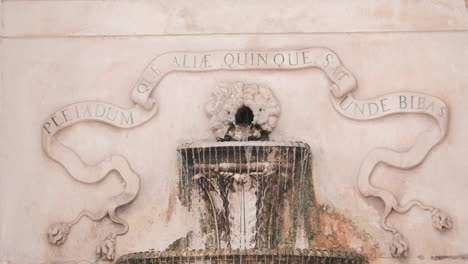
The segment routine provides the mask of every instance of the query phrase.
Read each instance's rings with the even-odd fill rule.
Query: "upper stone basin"
[[[313,237],[316,220],[315,213],[315,203],[310,166],[311,155],[309,146],[302,142],[244,141],[233,141],[229,142],[200,142],[181,145],[178,149],[180,164],[180,199],[190,210],[195,206],[202,224],[199,231],[194,237],[203,238],[196,241],[188,239],[189,248],[220,248],[239,249],[293,247],[306,248]]]

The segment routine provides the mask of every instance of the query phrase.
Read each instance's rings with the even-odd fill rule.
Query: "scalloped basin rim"
[[[151,251],[131,253],[121,256],[116,262],[116,264],[124,264],[143,263],[147,264],[160,263],[166,264],[197,263],[235,263],[239,264],[246,263],[292,263],[308,264],[323,263],[342,263],[365,264],[369,263],[367,258],[363,255],[352,252],[336,251],[321,249],[251,249],[238,250],[223,249],[221,250],[208,250],[164,251]],[[148,263],[146,260],[152,260]]]
[[[308,148],[309,145],[301,141],[224,141],[220,142],[206,141],[201,141],[199,142],[192,142],[183,144],[178,147],[178,150],[185,149],[206,148],[229,147],[250,147],[248,146],[257,147],[287,147]]]

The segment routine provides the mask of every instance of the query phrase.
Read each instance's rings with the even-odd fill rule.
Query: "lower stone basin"
[[[270,249],[253,249],[249,250],[202,250],[180,251],[164,251],[160,252],[154,251],[141,252],[124,255],[117,260],[115,264],[187,264],[191,263],[200,264],[294,264],[367,264],[368,262],[364,256],[354,253],[316,249],[306,249],[302,250],[282,249],[276,250]]]

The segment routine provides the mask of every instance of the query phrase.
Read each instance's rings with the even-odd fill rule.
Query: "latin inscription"
[[[76,104],[65,108],[57,112],[46,121],[43,125],[43,130],[49,135],[53,133],[57,130],[82,120],[93,120],[109,123],[115,123],[121,126],[129,126],[134,124],[134,120],[133,113],[130,111],[120,109],[112,105],[101,103],[87,103],[85,104]]]
[[[440,104],[433,97],[421,95],[409,95],[401,94],[397,96],[391,96],[380,98],[377,100],[368,101],[354,100],[347,96],[346,96],[339,102],[339,106],[343,111],[350,112],[354,117],[362,119],[363,118],[371,118],[374,116],[379,116],[389,112],[426,112],[436,116],[443,117],[446,115],[447,110],[445,106]]]
[[[189,72],[215,71],[218,70],[270,70],[303,69],[315,67],[322,69],[327,76],[333,81],[332,90],[335,96],[341,97],[357,87],[356,81],[350,72],[343,66],[335,53],[329,49],[323,48],[308,48],[297,50],[261,51],[222,51],[200,52],[173,52],[162,54],[152,61],[148,67],[147,66],[135,86],[132,96],[133,100],[146,109],[150,109],[154,104],[149,100],[151,92],[158,84],[166,74],[176,71]]]
[[[198,54],[200,53],[174,54],[170,59],[170,65],[175,68],[180,69],[206,69],[214,67],[217,65],[223,68],[238,68],[248,66],[270,66],[283,67],[315,65],[321,64],[321,66],[326,67],[330,66],[335,57],[333,54],[326,54],[324,58],[317,58],[317,56],[311,53],[311,51],[306,50],[304,51],[282,52],[227,52],[220,55],[216,54]],[[348,75],[342,71],[339,67],[333,67],[333,72],[342,78]],[[218,60],[221,56],[221,61]]]

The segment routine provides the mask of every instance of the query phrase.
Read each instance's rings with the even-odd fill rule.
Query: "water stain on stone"
[[[177,197],[177,193],[176,191],[172,191],[170,195],[168,201],[168,205],[167,210],[165,213],[165,219],[166,223],[169,223],[172,218],[172,217],[174,214],[175,205]]]
[[[366,255],[371,260],[380,255],[380,249],[377,243],[370,235],[344,214],[335,210],[327,210],[327,205],[321,205],[319,212],[319,226],[320,224],[319,232],[311,242],[311,246],[317,248],[326,248],[339,251],[354,251],[360,254]]]

